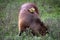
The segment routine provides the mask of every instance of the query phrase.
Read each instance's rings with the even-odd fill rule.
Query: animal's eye
[[[33,7],[29,9],[29,12],[33,13],[34,11],[35,13],[35,7],[34,9]]]

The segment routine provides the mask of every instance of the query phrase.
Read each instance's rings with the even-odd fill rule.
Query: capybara
[[[34,34],[38,34],[38,33],[42,35],[44,35],[48,32],[45,31],[47,31],[47,27],[42,23],[44,22],[41,22],[39,15],[38,9],[36,5],[33,3],[26,3],[22,5],[19,12],[18,21],[19,34],[19,36],[20,36],[22,32],[26,30],[26,28],[30,28],[32,31],[33,36]]]

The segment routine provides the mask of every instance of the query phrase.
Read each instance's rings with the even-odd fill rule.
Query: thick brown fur
[[[39,15],[38,9],[35,4],[31,3],[26,3],[22,5],[19,13],[18,20],[18,26],[19,30],[19,34],[20,36],[22,32],[26,30],[26,28],[30,28],[31,29],[33,34],[38,34],[38,33],[42,35],[45,35],[47,30],[46,26],[42,23],[44,22],[41,22]],[[34,9],[35,7],[35,11],[32,13],[33,12],[29,12],[29,9],[33,7]]]

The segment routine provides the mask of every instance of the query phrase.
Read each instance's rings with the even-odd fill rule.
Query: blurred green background
[[[60,0],[0,0],[0,40],[60,40]],[[46,34],[45,36],[36,37],[38,36],[32,36],[32,34],[31,34],[29,29],[28,31],[23,33],[19,38],[18,33],[18,23],[17,25],[18,21],[18,15],[20,7],[23,3],[27,3],[25,2],[32,2],[36,4],[38,8],[40,15],[39,14],[41,21],[42,21],[46,24],[44,25],[47,25],[49,30],[48,29],[49,33],[50,34]]]

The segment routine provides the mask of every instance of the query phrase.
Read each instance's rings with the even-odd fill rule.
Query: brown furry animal
[[[22,32],[26,30],[26,28],[30,28],[32,31],[33,35],[36,34],[40,33],[41,35],[45,35],[47,30],[48,29],[44,26],[43,21],[42,23],[39,17],[39,14],[38,9],[35,4],[31,3],[26,3],[22,5],[19,13],[18,22],[19,34],[20,36]]]

